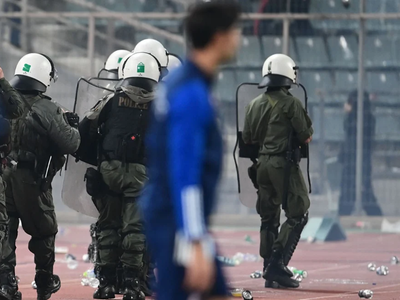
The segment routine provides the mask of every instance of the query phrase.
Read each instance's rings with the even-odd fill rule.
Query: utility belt
[[[38,159],[36,155],[37,154],[31,153],[33,152],[23,150],[19,150],[17,154],[17,157],[16,161],[12,160],[13,159],[8,159],[10,164],[12,164],[12,167],[18,169],[28,169],[32,170],[39,176],[45,172],[46,166],[46,162],[50,159]]]
[[[34,153],[27,151],[23,150],[19,150],[17,154],[17,160],[14,160],[11,156],[7,157],[6,162],[6,166],[14,170],[21,169],[32,170],[35,176],[37,181],[40,185],[41,192],[47,192],[51,187],[51,183],[55,175],[56,171],[54,170],[50,171],[50,169],[54,169],[57,163],[56,164],[51,156],[46,159],[38,159]]]

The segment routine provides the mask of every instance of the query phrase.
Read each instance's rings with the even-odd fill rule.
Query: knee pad
[[[293,227],[288,237],[288,239],[285,246],[283,250],[283,261],[286,266],[287,266],[292,257],[293,254],[297,246],[301,236],[301,234],[308,221],[308,212],[303,216],[294,218],[290,218],[286,221]]]
[[[123,233],[122,238],[122,249],[126,252],[139,253],[144,254],[146,250],[145,245],[145,239],[144,235],[142,231],[132,230],[133,231],[128,231]]]

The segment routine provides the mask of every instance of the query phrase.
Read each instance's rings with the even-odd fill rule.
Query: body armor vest
[[[145,103],[140,103],[136,102],[127,96],[124,92],[119,92],[111,100],[110,111],[107,112],[106,120],[102,125],[100,130],[103,137],[102,148],[103,158],[106,160],[117,160],[128,163],[136,163],[145,164],[144,134],[147,128],[149,115],[150,106],[151,102]]]

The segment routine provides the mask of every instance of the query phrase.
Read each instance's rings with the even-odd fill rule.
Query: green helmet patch
[[[118,64],[122,61],[123,57],[119,57],[121,58],[118,58]]]
[[[137,72],[140,73],[145,73],[145,66],[142,62],[138,64],[137,67]]]
[[[24,64],[22,71],[26,72],[30,72],[31,67],[32,66],[28,64]]]

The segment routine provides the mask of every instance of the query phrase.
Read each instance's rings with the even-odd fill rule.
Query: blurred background
[[[244,9],[242,47],[235,62],[222,68],[217,77],[215,93],[219,103],[226,147],[224,171],[219,193],[220,200],[215,218],[216,225],[258,225],[258,217],[253,209],[247,208],[240,203],[233,154],[236,137],[236,89],[242,82],[258,82],[261,78],[261,67],[267,56],[276,53],[285,53],[291,56],[300,67],[299,80],[307,89],[309,98],[308,109],[314,124],[315,133],[310,155],[310,169],[313,186],[310,216],[322,216],[332,213],[351,217],[343,218],[344,222],[352,222],[364,216],[383,216],[396,220],[400,213],[400,139],[400,0],[324,0],[239,0]],[[66,108],[72,109],[77,81],[81,76],[95,76],[111,52],[118,49],[132,50],[138,41],[150,37],[161,41],[169,52],[184,57],[185,47],[181,24],[183,15],[191,0],[0,0],[0,64],[9,80],[12,76],[17,62],[26,52],[43,52],[53,59],[59,72],[59,79],[47,93]],[[58,217],[61,222],[87,222],[91,219],[68,209],[61,200],[62,175],[56,177],[53,188]],[[357,150],[356,137],[359,124],[363,126],[363,154],[359,203],[356,203],[356,168]],[[362,96],[364,109],[362,113],[364,122],[357,124],[357,89],[366,92]],[[360,74],[364,74],[363,87],[358,87]]]

